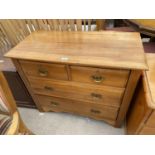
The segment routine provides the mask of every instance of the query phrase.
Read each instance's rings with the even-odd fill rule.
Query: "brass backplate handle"
[[[100,83],[104,81],[102,80],[106,79],[102,76],[94,75],[91,76],[92,80],[96,83]]]
[[[95,93],[91,93],[91,96],[95,98],[101,99],[102,97],[102,95],[100,94]]]
[[[93,109],[91,109],[91,112],[97,114],[101,113],[101,111]]]
[[[39,69],[38,72],[40,76],[45,77],[48,75],[48,71],[44,69]]]
[[[44,89],[51,91],[55,90],[51,87],[47,86],[46,86],[45,85]]]
[[[52,101],[51,102],[52,106],[58,106],[59,104],[59,103]]]

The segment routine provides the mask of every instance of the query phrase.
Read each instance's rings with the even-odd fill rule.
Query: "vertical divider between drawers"
[[[69,65],[67,64],[65,65],[68,77],[68,80],[71,81],[72,79],[71,73],[71,69]]]

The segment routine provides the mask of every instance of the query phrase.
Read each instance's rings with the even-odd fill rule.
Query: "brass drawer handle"
[[[39,69],[38,72],[40,76],[45,77],[48,75],[48,71],[43,69]]]
[[[93,109],[91,109],[91,112],[96,114],[100,114],[101,112],[101,111]]]
[[[101,99],[102,97],[102,95],[100,94],[95,93],[91,93],[91,96],[96,98]]]
[[[98,76],[94,75],[90,77],[92,78],[92,80],[96,83],[100,83],[106,78],[101,77],[103,76]]]
[[[47,86],[46,86],[45,85],[44,89],[51,91],[55,90],[51,87]]]
[[[58,106],[59,104],[59,103],[51,101],[51,105],[54,106]]]

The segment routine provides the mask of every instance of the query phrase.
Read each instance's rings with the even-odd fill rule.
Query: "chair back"
[[[13,97],[10,89],[4,76],[2,72],[0,72],[0,134],[7,134],[11,135],[18,134],[24,135],[22,134],[32,134],[32,132],[26,127],[21,118],[16,105],[15,101]]]
[[[21,41],[27,36],[34,31],[42,30],[53,31],[94,31],[103,30],[105,25],[105,20],[103,19],[99,19],[95,20],[91,19],[17,19],[10,19],[6,20],[0,20],[0,57],[4,55],[4,53],[8,51],[8,50],[16,45]]]

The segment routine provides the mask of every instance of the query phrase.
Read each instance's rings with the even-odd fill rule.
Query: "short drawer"
[[[47,78],[62,80],[68,80],[68,77],[65,65],[53,64],[39,62],[35,62],[29,61],[20,60],[20,63],[25,74],[25,75],[29,77],[30,76],[36,77]]]
[[[118,107],[120,106],[121,100],[124,93],[124,88],[115,88],[107,86],[97,86],[86,84],[80,84],[75,82],[59,81],[51,80],[47,80],[47,79],[43,81],[42,82],[40,78],[30,78],[30,83],[34,93],[39,94],[52,96],[66,98],[87,102],[94,103],[111,106]]]
[[[129,73],[131,71],[126,70],[122,70],[108,69],[95,68],[87,67],[71,66],[71,76],[73,81],[89,83],[101,85],[113,86],[118,87],[125,87],[128,79]]]
[[[94,118],[100,120],[106,120],[104,119],[112,120],[116,120],[117,115],[118,111],[118,108],[114,108],[106,106],[102,106],[88,103],[87,102],[83,102],[67,99],[54,97],[41,95],[36,95],[36,96],[38,99],[40,104],[44,111],[64,112],[76,113],[77,114],[88,116],[92,118]]]

